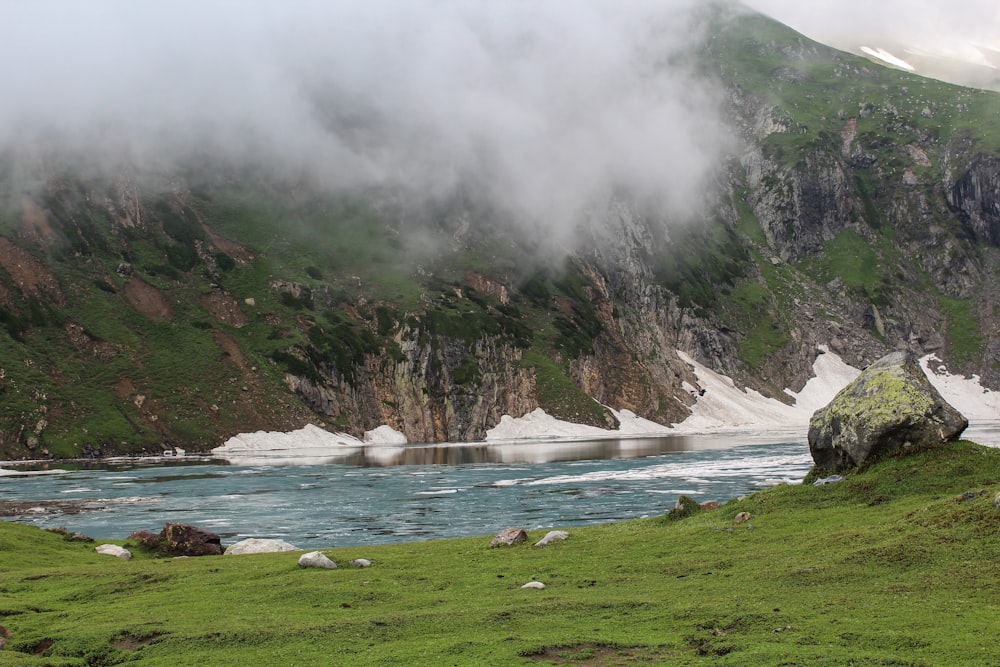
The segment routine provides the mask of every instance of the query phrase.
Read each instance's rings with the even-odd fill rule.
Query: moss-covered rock
[[[810,421],[808,439],[811,455],[819,468],[829,471],[846,470],[883,455],[956,439],[968,425],[967,419],[944,400],[928,380],[913,357],[906,352],[898,351],[886,356],[871,365],[852,383],[839,392],[827,406],[815,412]]]
[[[698,512],[702,511],[701,505],[690,497],[685,495],[680,495],[677,500],[674,507],[667,513],[666,517],[670,520],[679,520],[690,516]]]

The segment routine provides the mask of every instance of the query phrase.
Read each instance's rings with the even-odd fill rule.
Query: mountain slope
[[[909,75],[818,45],[759,15],[713,14],[704,47],[687,58],[725,91],[727,115],[740,142],[686,223],[622,189],[607,205],[589,211],[557,253],[505,212],[467,192],[416,201],[391,188],[325,193],[259,171],[210,162],[158,175],[127,168],[91,173],[49,154],[37,160],[30,187],[21,182],[25,157],[11,150],[0,165],[7,195],[0,216],[0,457],[84,455],[157,451],[168,446],[205,450],[238,431],[297,428],[310,420],[357,434],[386,422],[414,441],[478,439],[505,414],[520,415],[539,406],[563,419],[613,428],[609,404],[666,424],[682,420],[692,399],[683,386],[697,380],[675,353],[678,349],[772,397],[805,383],[819,344],[827,344],[857,367],[896,347],[940,354],[953,372],[979,373],[987,386],[998,387],[997,258],[1000,232],[1000,97]]]

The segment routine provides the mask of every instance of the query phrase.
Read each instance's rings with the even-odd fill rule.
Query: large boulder
[[[944,400],[928,380],[914,358],[905,351],[891,353],[867,367],[858,378],[838,393],[828,405],[815,412],[810,421],[808,440],[811,455],[817,466],[828,471],[843,471],[883,455],[903,450],[957,439],[968,424],[967,419]]]

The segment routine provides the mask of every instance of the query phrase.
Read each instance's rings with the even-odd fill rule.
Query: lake
[[[249,537],[284,539],[300,548],[328,548],[490,534],[511,526],[530,530],[572,526],[663,515],[682,493],[699,500],[727,500],[770,485],[799,482],[813,464],[803,437],[747,435],[685,436],[567,442],[535,441],[500,444],[366,446],[307,465],[236,465],[186,457],[156,462],[138,460],[48,464],[47,469],[5,469],[0,477],[0,501],[66,501],[74,511],[66,513],[27,508],[12,519],[44,527],[63,526],[101,540],[123,539],[137,529],[159,532],[167,521],[195,524],[221,534],[224,545]]]

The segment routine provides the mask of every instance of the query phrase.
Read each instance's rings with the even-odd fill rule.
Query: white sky
[[[891,48],[901,44],[944,55],[970,60],[976,58],[976,46],[1000,49],[1000,3],[995,0],[960,0],[952,3],[939,0],[846,0],[828,1],[786,0],[744,0],[746,4],[785,23],[818,41],[849,50],[857,50],[861,45],[876,48]]]

